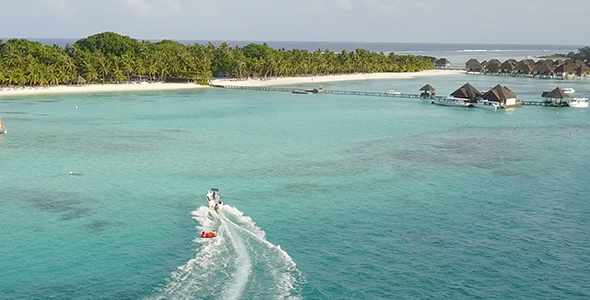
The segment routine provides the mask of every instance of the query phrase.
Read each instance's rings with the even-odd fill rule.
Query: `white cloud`
[[[152,10],[152,6],[144,0],[123,0],[123,3],[130,9],[136,13],[142,15],[148,14],[153,11]]]
[[[397,9],[397,5],[394,3],[397,1],[391,0],[365,0],[366,4],[372,9],[385,14],[393,14],[395,13]]]
[[[350,0],[338,0],[338,2],[337,6],[346,11],[351,11],[354,7]]]
[[[426,3],[420,2],[416,3],[415,2],[415,6],[422,10],[434,11],[434,7],[431,5]]]
[[[67,0],[37,0],[38,4],[49,7],[52,11],[62,14],[68,14],[73,12],[72,8],[69,4]]]

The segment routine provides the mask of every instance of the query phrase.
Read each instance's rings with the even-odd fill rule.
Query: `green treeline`
[[[158,42],[140,41],[111,32],[105,32],[81,39],[65,48],[57,46],[44,46],[40,43],[21,39],[12,39],[5,42],[0,41],[0,84],[25,85],[69,84],[76,83],[80,76],[89,82],[100,83],[116,83],[141,80],[172,82],[196,82],[205,84],[213,77],[247,78],[304,76],[317,75],[384,72],[412,72],[434,68],[433,59],[426,57],[377,53],[361,49],[349,52],[344,50],[340,52],[298,50],[274,49],[265,44],[252,44],[242,47],[231,47],[225,42],[218,47],[210,43],[206,45],[184,45],[175,41],[163,40]]]
[[[590,47],[585,47],[577,50],[577,52],[569,52],[566,57],[570,59],[576,60],[580,59],[578,60],[590,61]]]

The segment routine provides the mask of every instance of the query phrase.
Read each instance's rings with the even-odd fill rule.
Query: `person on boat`
[[[203,231],[201,235],[202,238],[206,236],[206,233]]]

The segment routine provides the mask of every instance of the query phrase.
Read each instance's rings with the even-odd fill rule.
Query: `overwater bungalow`
[[[466,83],[458,89],[452,93],[451,92],[451,96],[455,98],[468,99],[472,102],[476,102],[482,95],[477,89],[470,84]]]
[[[516,61],[513,59],[509,60],[507,60],[501,65],[500,70],[501,73],[507,73],[509,74],[515,72]]]
[[[584,65],[580,66],[576,69],[576,75],[580,77],[583,77],[590,76],[590,66]]]
[[[553,67],[554,68],[555,68],[563,64],[564,64],[564,60],[562,59],[558,59],[554,61],[552,65]]]
[[[533,75],[539,76],[546,77],[554,76],[555,75],[553,67],[544,63],[539,63],[541,64],[536,65],[533,71]]]
[[[436,90],[429,84],[425,84],[421,89],[418,89],[423,92],[420,95],[421,98],[434,98],[436,94]]]
[[[531,63],[529,60],[524,60],[519,62],[518,62],[514,68],[515,72],[515,73],[519,74],[523,74],[523,75],[532,73],[535,67],[534,62]]]
[[[564,90],[558,87],[556,87],[556,88],[549,92],[543,92],[541,96],[544,99],[545,103],[549,104],[549,106],[556,106],[558,107],[567,106],[567,102],[566,102],[562,100],[569,97],[565,92]]]
[[[517,97],[515,93],[511,91],[508,87],[504,86],[498,84],[493,88],[483,94],[481,98],[485,101],[480,101],[480,103],[486,105],[490,105],[493,107],[507,108],[516,106],[516,99]]]
[[[466,71],[469,72],[475,72],[479,73],[483,72],[483,69],[481,64],[475,59],[470,59],[466,62],[465,67],[466,65]]]
[[[502,62],[501,64],[500,61],[496,59],[491,59],[486,65],[484,69],[484,72],[487,73],[498,73],[500,70],[502,66]]]
[[[448,59],[444,58],[441,58],[435,61],[435,68],[441,69],[442,68],[449,68],[451,63]]]
[[[574,62],[570,61],[569,61],[557,67],[554,71],[555,75],[564,78],[570,77],[576,75],[576,70],[578,67]]]

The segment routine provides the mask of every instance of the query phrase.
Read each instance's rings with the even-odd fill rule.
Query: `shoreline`
[[[273,78],[264,80],[258,79],[247,79],[243,80],[235,79],[216,79],[211,81],[211,85],[220,86],[261,87],[267,86],[292,85],[310,83],[340,82],[345,81],[379,80],[390,79],[405,79],[428,76],[437,76],[466,74],[466,71],[454,70],[427,70],[419,72],[381,73],[364,73],[340,75],[329,75],[302,77],[291,77]],[[200,85],[193,83],[150,83],[148,84],[97,84],[77,86],[70,86],[64,85],[60,86],[42,87],[4,88],[0,88],[0,98],[26,96],[61,95],[98,93],[139,92],[159,91],[188,90],[207,88],[211,88],[210,86]]]
[[[44,95],[59,95],[78,94],[101,93],[135,92],[162,91],[199,89],[204,88],[210,88],[207,86],[190,83],[150,83],[148,84],[97,84],[77,86],[67,86],[63,85],[59,86],[43,87],[27,87],[14,89],[0,88],[0,98],[7,97],[29,96]]]
[[[309,83],[321,83],[330,82],[353,81],[372,80],[395,79],[408,79],[418,77],[452,75],[466,74],[466,72],[461,70],[427,70],[419,72],[373,73],[363,73],[339,75],[329,75],[302,77],[288,77],[265,79],[248,79],[244,80],[232,79],[216,79],[211,82],[212,85],[223,86],[258,87],[284,85],[291,85]]]

